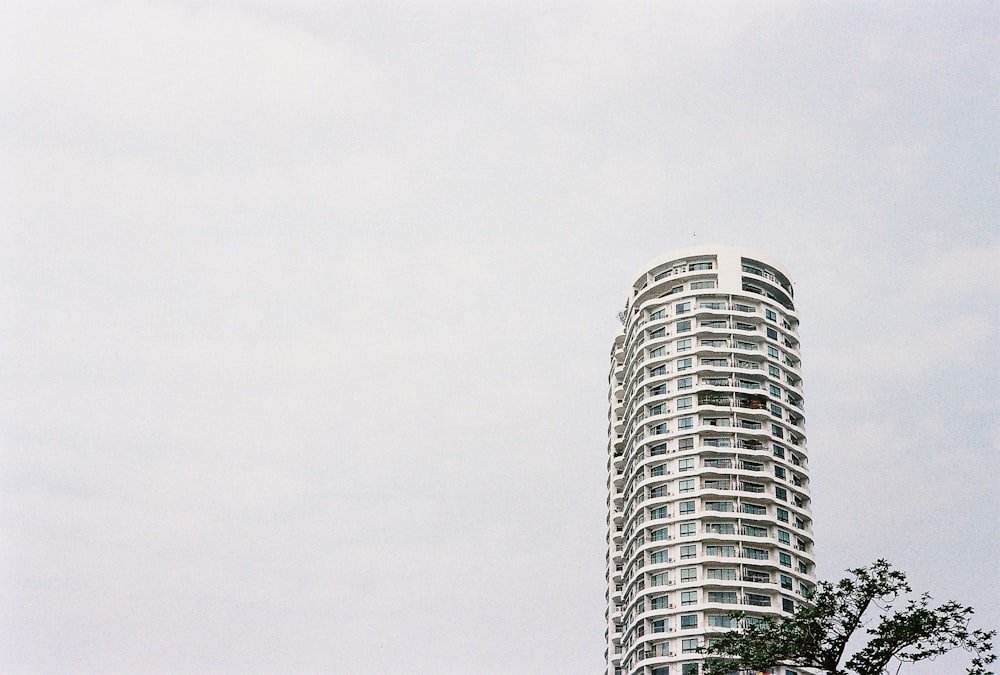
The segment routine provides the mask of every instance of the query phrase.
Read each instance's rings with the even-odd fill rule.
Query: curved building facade
[[[734,625],[727,613],[735,610],[770,615],[794,612],[815,584],[808,453],[806,440],[797,317],[791,280],[779,264],[757,253],[732,247],[703,247],[682,250],[650,262],[634,279],[611,351],[609,385],[607,608],[607,675],[692,675],[701,672],[700,646]]]

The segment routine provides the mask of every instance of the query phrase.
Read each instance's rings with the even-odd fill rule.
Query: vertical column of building
[[[759,254],[723,247],[685,250],[651,263],[636,280],[612,348],[609,377],[607,583],[607,675],[693,675],[701,669],[697,649],[716,634],[735,627],[728,611],[748,611],[759,616],[793,613],[815,584],[808,472],[797,326],[791,283],[780,267]]]
[[[625,395],[624,387],[625,337],[622,333],[616,337],[612,345],[608,393],[609,407],[607,480],[608,496],[606,575],[607,587],[606,591],[607,609],[606,651],[605,655],[608,666],[608,675],[613,675],[620,666],[623,610],[622,596],[623,592],[622,578],[624,566],[623,524],[624,518],[624,457],[625,439],[624,435]]]

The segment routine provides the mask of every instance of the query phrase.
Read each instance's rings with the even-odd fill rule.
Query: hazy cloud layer
[[[884,555],[909,572],[916,587],[974,604],[980,625],[998,626],[996,564],[998,396],[998,9],[994,3],[768,3],[508,4],[96,2],[10,2],[0,9],[0,279],[6,328],[0,336],[0,618],[3,670],[18,673],[597,672],[602,664],[607,357],[615,318],[637,267],[656,254],[694,243],[737,243],[768,251],[792,269],[801,313],[819,571],[826,577]],[[960,662],[940,661],[926,673],[960,669]]]

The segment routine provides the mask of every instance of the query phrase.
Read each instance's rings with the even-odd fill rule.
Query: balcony
[[[765,410],[767,407],[767,399],[763,396],[742,397],[738,396],[736,400],[737,407],[755,410]]]
[[[703,489],[710,490],[720,490],[727,491],[733,489],[731,481],[725,480],[705,480],[703,483]],[[761,486],[761,492],[763,492],[763,486]]]

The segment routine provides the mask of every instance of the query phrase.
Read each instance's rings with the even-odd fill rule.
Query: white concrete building
[[[791,282],[781,266],[759,253],[731,247],[703,247],[681,250],[650,262],[634,279],[611,351],[609,385],[607,608],[607,675],[690,675],[702,669],[697,647],[732,625],[727,611],[751,611],[762,615],[794,612],[815,583],[812,527],[797,319]]]

